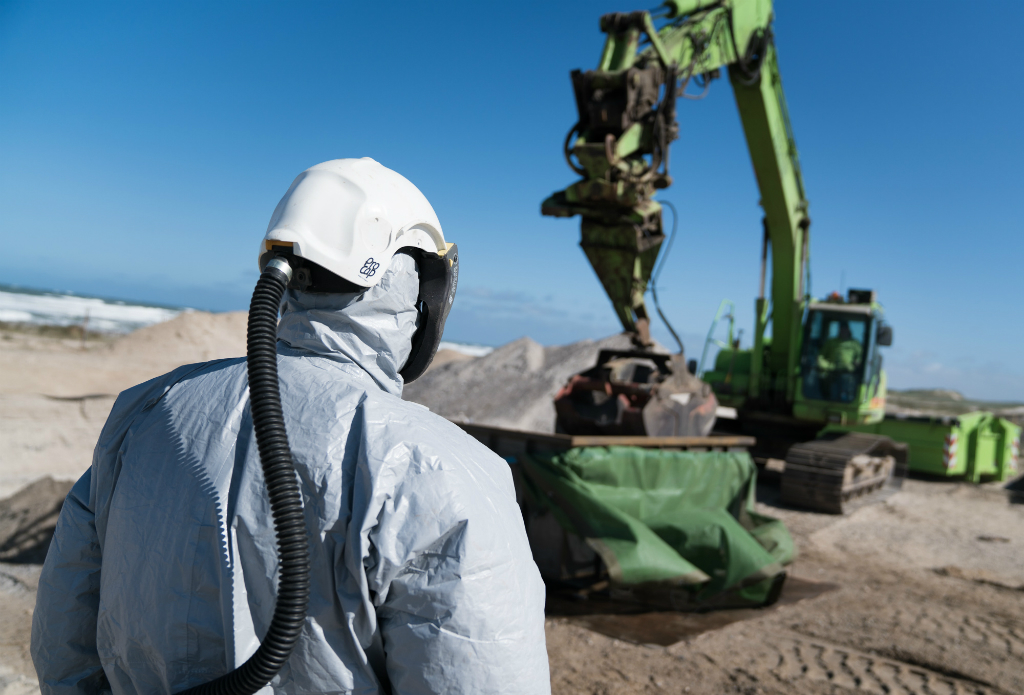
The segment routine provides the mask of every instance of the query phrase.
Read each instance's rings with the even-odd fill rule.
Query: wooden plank
[[[454,421],[456,425],[501,455],[511,455],[528,452],[557,452],[577,447],[620,446],[681,450],[735,450],[753,446],[756,441],[753,437],[739,436],[673,437],[619,436],[575,436],[534,432]]]
[[[457,426],[489,446],[496,440],[506,440],[527,442],[546,447],[546,450],[565,450],[573,447],[572,439],[569,435],[541,433],[453,421]]]
[[[572,436],[572,444],[575,447],[608,446],[629,446],[651,448],[679,448],[683,449],[704,448],[715,448],[753,446],[756,442],[755,438],[746,436],[666,437],[626,436]]]

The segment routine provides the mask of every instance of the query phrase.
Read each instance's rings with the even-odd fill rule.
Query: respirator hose
[[[287,661],[300,635],[305,619],[310,590],[308,544],[300,493],[283,418],[277,367],[277,332],[279,307],[291,275],[291,268],[283,259],[275,258],[268,263],[254,290],[248,318],[247,361],[252,418],[278,545],[279,575],[277,598],[270,626],[257,651],[243,664],[227,674],[208,683],[191,688],[179,695],[251,695],[269,683]]]

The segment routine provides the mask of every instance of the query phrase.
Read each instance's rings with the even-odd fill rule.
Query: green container
[[[977,411],[956,416],[937,417],[891,416],[876,424],[851,426],[831,426],[825,431],[854,431],[881,434],[909,445],[909,470],[945,477],[962,477],[972,482],[979,482],[982,478],[1002,481],[1014,476],[1017,472],[1021,427],[1003,418],[999,418],[988,412]]]

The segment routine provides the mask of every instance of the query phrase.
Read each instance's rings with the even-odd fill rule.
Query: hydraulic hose
[[[266,266],[253,292],[248,319],[247,360],[252,418],[277,540],[279,563],[279,577],[277,598],[270,626],[257,651],[243,664],[232,671],[210,682],[184,691],[179,695],[251,695],[268,684],[286,663],[300,635],[305,619],[310,590],[308,543],[300,494],[284,423],[277,368],[277,328],[280,303],[293,271],[284,259],[273,258]]]
[[[670,253],[677,235],[678,213],[674,205],[668,201],[660,201],[662,205],[670,208],[673,214],[673,222],[671,235],[666,245],[665,250],[652,274],[650,284],[650,288],[657,313],[665,324],[668,330],[678,345],[680,355],[684,354],[684,346],[680,338],[667,318],[660,307],[656,289],[657,281]]]

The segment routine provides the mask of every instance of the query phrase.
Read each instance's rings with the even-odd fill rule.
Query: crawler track
[[[898,468],[906,465],[907,447],[884,436],[860,433],[836,433],[831,436],[794,445],[788,451],[781,486],[781,498],[784,503],[828,513],[843,514],[845,504],[857,498],[877,492],[889,482]]]

